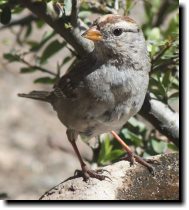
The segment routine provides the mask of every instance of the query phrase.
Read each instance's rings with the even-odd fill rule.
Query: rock
[[[155,176],[152,176],[148,170],[144,167],[137,163],[137,164],[131,167],[128,161],[121,161],[103,168],[111,173],[104,172],[104,174],[110,177],[111,181],[108,179],[101,181],[94,179],[90,178],[87,182],[83,181],[83,177],[71,177],[53,188],[44,194],[39,200],[179,200],[179,153],[171,153],[169,154],[159,155],[149,158],[153,161],[153,165],[155,169]]]

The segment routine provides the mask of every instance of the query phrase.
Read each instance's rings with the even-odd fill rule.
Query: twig
[[[152,64],[154,64],[166,51],[171,47],[171,43],[166,43],[166,44],[158,53],[152,60]]]
[[[21,58],[19,58],[21,62],[28,66],[28,67],[40,70],[42,72],[50,74],[54,76],[57,76],[57,74],[40,66],[36,65],[32,65],[27,61],[24,59],[20,57]]]
[[[41,71],[42,72],[50,74],[54,76],[57,76],[57,74],[52,72],[51,71],[46,69],[39,66],[33,65],[35,66],[30,66]]]
[[[71,18],[71,23],[73,27],[76,27],[77,25],[78,14],[79,6],[79,2],[78,1],[80,0],[72,0],[72,5],[71,16],[70,20]]]
[[[170,65],[175,64],[174,60],[172,58],[171,60],[167,60],[167,61],[156,66],[152,66],[152,70],[150,74],[151,74],[155,71],[160,70],[158,69],[162,69],[163,72],[165,68]]]
[[[117,14],[117,13],[116,9],[112,8],[109,7],[104,4],[97,2],[99,1],[93,0],[86,0],[85,3],[87,3],[89,6],[91,10],[91,11],[96,12],[102,14],[111,14],[109,13],[113,14]]]

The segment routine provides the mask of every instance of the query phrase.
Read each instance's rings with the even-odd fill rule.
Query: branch
[[[106,5],[99,2],[95,0],[85,0],[85,3],[87,3],[91,11],[95,13],[106,14],[117,14],[117,10],[113,8],[111,8],[107,6]]]
[[[47,6],[45,2],[41,2],[37,1],[38,2],[33,2],[32,0],[28,0],[22,1],[23,0],[18,0],[18,1],[22,6],[27,8],[33,13],[37,16],[42,19],[50,26],[60,35],[71,45],[72,45],[74,49],[75,49],[79,56],[85,56],[88,52],[92,51],[93,47],[93,46],[92,42],[85,39],[80,36],[81,30],[83,29],[84,25],[85,24],[80,25],[76,27],[71,28],[67,28],[66,25],[67,22],[66,17],[63,17],[56,19],[49,14],[47,12]]]
[[[75,28],[77,26],[78,14],[79,7],[79,3],[78,0],[72,0],[72,4],[71,17],[71,23]]]
[[[147,120],[157,129],[163,134],[169,138],[172,142],[179,147],[179,114],[175,112],[172,111],[168,106],[163,103],[159,101],[154,99],[149,99],[151,98],[147,95],[145,99],[144,103],[139,114]]]
[[[152,176],[147,169],[140,165],[130,166],[129,162],[125,161],[121,161],[109,166],[104,167],[103,169],[108,170],[109,174],[105,172],[113,181],[107,180],[102,181],[95,179],[91,179],[87,182],[83,182],[83,178],[79,177],[71,177],[58,185],[54,187],[43,195],[39,200],[179,200],[179,156],[176,152],[171,154],[167,154],[155,156],[150,158],[150,160],[153,160],[156,173],[155,176]]]
[[[36,65],[33,65],[28,62],[22,58],[20,56],[19,60],[23,63],[29,67],[33,69],[37,69],[42,72],[47,73],[54,76],[57,76],[57,74],[40,66]]]

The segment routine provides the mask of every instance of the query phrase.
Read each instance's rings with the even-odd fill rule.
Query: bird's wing
[[[80,84],[83,78],[85,77],[93,71],[96,67],[96,58],[91,54],[90,54],[83,59],[76,62],[70,70],[70,71],[63,75],[54,87],[54,91],[53,91],[56,96],[61,97],[72,98],[76,98],[77,96],[77,88]]]

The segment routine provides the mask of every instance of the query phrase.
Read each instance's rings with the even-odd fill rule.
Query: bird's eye
[[[116,28],[118,29],[113,30],[113,34],[116,36],[120,36],[123,32],[124,31],[120,28]]]

